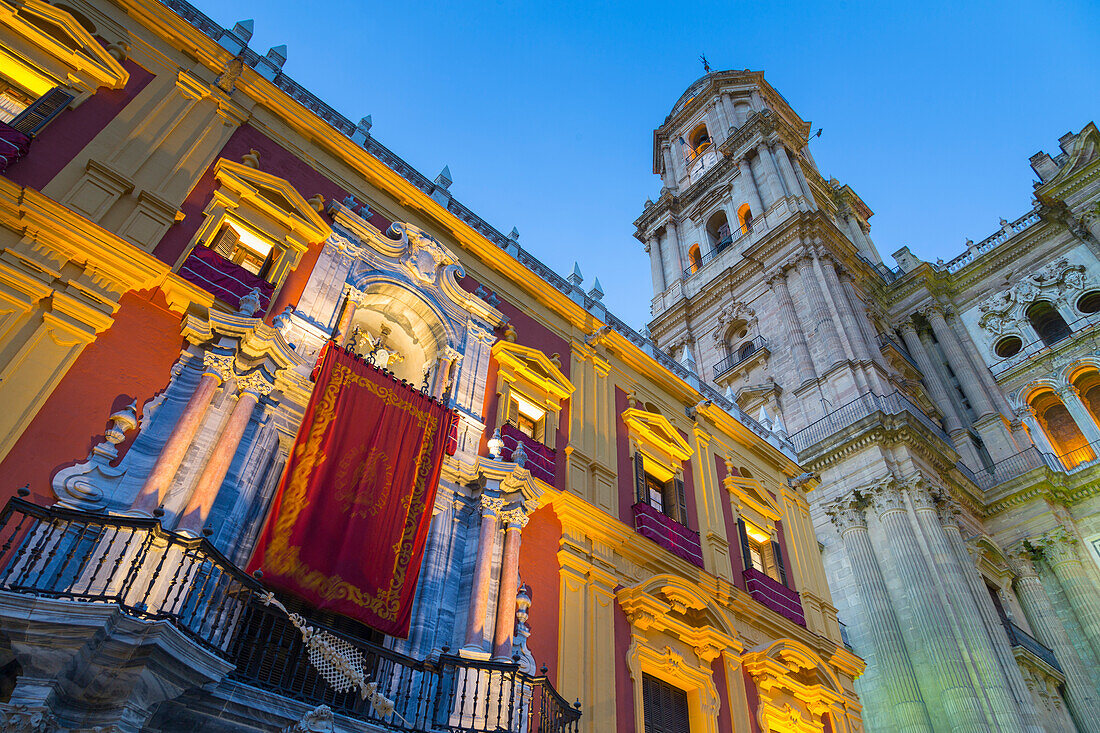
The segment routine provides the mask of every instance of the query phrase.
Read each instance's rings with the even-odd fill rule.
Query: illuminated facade
[[[371,136],[370,118],[349,122],[283,73],[285,46],[261,56],[249,48],[251,21],[224,30],[183,1],[0,2],[0,405],[0,492],[8,503],[0,525],[0,719],[5,730],[32,731],[624,731],[660,730],[860,733],[863,727],[854,684],[864,665],[842,639],[806,499],[819,479],[800,468],[791,445],[605,310],[598,285],[586,291],[579,271],[563,279],[452,197],[449,169],[430,181]],[[283,596],[281,601],[338,642],[348,669],[370,675],[378,700],[331,688],[315,670],[336,662],[310,657],[297,630],[267,602],[261,582],[243,572],[311,396],[314,363],[330,339],[460,413],[436,497],[407,639],[394,638]]]
[[[807,146],[811,129],[757,71],[709,73],[689,87],[654,134],[654,173],[662,177],[660,196],[646,204],[635,231],[651,260],[654,294],[650,332],[658,344],[765,426],[783,433],[805,468],[821,476],[809,499],[833,597],[854,649],[869,663],[858,684],[868,730],[1100,731],[1100,516],[1096,491],[1100,450],[1100,383],[1095,338],[1100,290],[1100,137],[1094,124],[1060,138],[1061,153],[1033,155],[1035,208],[949,262],[924,263],[905,247],[893,254],[899,268],[886,267],[869,235],[870,209],[850,187],[820,174]]]

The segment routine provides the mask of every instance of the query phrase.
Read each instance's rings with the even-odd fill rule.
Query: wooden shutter
[[[649,504],[648,493],[642,453],[638,450],[634,455],[634,474],[636,493],[636,502]]]
[[[743,561],[743,571],[753,567],[750,548],[745,520],[738,518],[738,529]]]
[[[783,557],[780,544],[777,539],[771,542],[774,561],[779,575],[779,580],[784,586],[788,586],[786,571],[784,566]]]
[[[10,126],[32,138],[55,117],[63,111],[74,98],[73,94],[60,87],[53,87],[11,121]]]
[[[675,494],[675,503],[677,516],[673,518],[677,521],[686,526],[688,525],[688,516],[686,504],[686,495],[684,482],[681,478],[677,477],[673,479],[673,487]]]
[[[687,692],[651,675],[643,674],[643,699],[644,733],[690,733],[689,712]]]
[[[232,258],[233,252],[239,240],[239,238],[235,230],[230,225],[224,225],[210,245],[210,248],[219,255],[228,260]]]

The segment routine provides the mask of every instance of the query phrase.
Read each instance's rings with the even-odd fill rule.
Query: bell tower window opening
[[[732,241],[729,224],[726,215],[724,211],[718,210],[707,220],[706,229],[712,249],[719,252],[725,249]]]
[[[1068,337],[1071,333],[1069,327],[1055,307],[1048,301],[1037,301],[1027,309],[1026,316],[1045,346],[1050,346]]]
[[[700,249],[698,244],[693,244],[689,250],[690,271],[694,274],[696,272],[702,267],[702,258]]]
[[[689,145],[691,149],[691,159],[696,157],[709,148],[712,142],[707,128],[705,124],[699,124],[689,135]]]
[[[750,231],[752,224],[753,216],[749,205],[746,203],[740,206],[738,210],[738,219],[740,226],[741,234],[745,234]]]

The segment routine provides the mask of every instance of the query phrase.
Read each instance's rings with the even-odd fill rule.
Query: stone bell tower
[[[869,234],[870,209],[850,187],[820,174],[808,148],[812,129],[758,71],[709,72],[686,90],[654,133],[653,170],[663,180],[658,198],[647,200],[634,232],[650,257],[654,292],[650,333],[656,344],[722,391],[746,412],[790,441],[805,468],[820,474],[822,485],[811,494],[811,510],[836,608],[857,653],[869,661],[858,688],[866,706],[868,730],[1034,730],[1036,712],[971,559],[959,538],[980,532],[980,491],[960,473],[960,457],[972,466],[1019,450],[1008,419],[999,411],[976,405],[981,415],[959,440],[921,384],[924,367],[899,341],[886,314],[895,273],[885,267]],[[961,405],[974,390],[960,366],[958,381],[935,382],[935,389],[954,390]],[[945,326],[940,346],[962,361]],[[932,310],[933,326],[940,327],[941,311]],[[739,456],[724,456],[737,467]]]

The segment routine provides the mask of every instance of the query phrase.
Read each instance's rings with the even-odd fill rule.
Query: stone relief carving
[[[1019,320],[1025,318],[1024,313],[1028,305],[1041,297],[1054,301],[1069,301],[1072,295],[1086,288],[1087,282],[1085,267],[1078,264],[1070,264],[1067,258],[1061,257],[1026,276],[1011,287],[1000,291],[986,298],[979,306],[980,313],[979,325],[988,332],[998,335],[1017,330]]]

